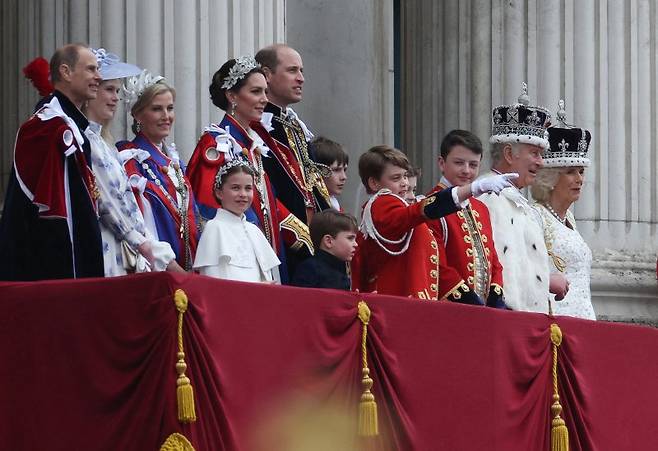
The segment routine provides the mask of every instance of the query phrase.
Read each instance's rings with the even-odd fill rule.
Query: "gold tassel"
[[[564,420],[560,415],[562,411],[562,407],[559,401],[558,382],[557,368],[558,360],[558,348],[562,342],[562,334],[558,325],[554,323],[550,327],[550,337],[552,344],[553,361],[552,366],[553,392],[551,410],[552,419],[551,426],[551,451],[569,451],[569,445],[568,430]]]
[[[179,433],[172,433],[160,447],[160,451],[195,451],[192,445],[186,437]]]
[[[178,348],[176,370],[178,375],[177,380],[177,394],[178,420],[183,423],[190,423],[196,421],[194,394],[190,380],[185,374],[187,367],[185,360],[183,341],[183,318],[188,306],[188,300],[184,291],[178,288],[174,295],[174,300],[178,314]]]
[[[377,405],[374,396],[371,391],[373,385],[373,381],[369,374],[369,369],[367,363],[367,350],[366,346],[367,340],[367,327],[369,323],[371,313],[369,308],[363,300],[358,303],[358,317],[362,323],[362,338],[361,342],[362,364],[362,380],[363,392],[360,399],[359,408],[359,418],[358,431],[359,435],[369,437],[378,435]]]

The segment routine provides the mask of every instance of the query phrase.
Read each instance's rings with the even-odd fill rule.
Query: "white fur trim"
[[[548,139],[537,137],[539,136],[527,135],[520,135],[513,133],[508,134],[498,135],[492,135],[489,140],[491,144],[500,143],[520,143],[534,145],[538,146],[545,150],[549,148],[550,146]]]

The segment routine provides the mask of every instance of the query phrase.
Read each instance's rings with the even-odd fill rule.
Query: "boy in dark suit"
[[[330,288],[346,290],[350,290],[350,278],[348,274],[348,264],[352,259],[357,247],[356,239],[357,231],[357,224],[355,218],[348,214],[342,213],[331,208],[314,214],[310,226],[310,234],[315,250],[315,255],[302,262],[298,268],[292,281],[292,285],[303,287],[324,288]]]

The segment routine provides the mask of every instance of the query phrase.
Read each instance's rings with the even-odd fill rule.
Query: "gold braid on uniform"
[[[306,246],[312,255],[314,253],[314,249],[308,226],[291,213],[280,222],[281,229],[287,230],[293,233],[296,239],[295,243],[291,246],[292,250],[296,251],[300,249],[304,246]]]
[[[308,145],[303,131],[300,125],[297,123],[278,118],[282,124],[287,137],[290,148],[297,158],[302,168],[302,176],[304,177],[305,187],[308,191],[312,192],[313,188],[317,188],[321,195],[327,200],[330,196],[328,190],[324,181],[324,177],[329,177],[331,174],[331,169],[326,165],[312,161],[308,152]]]

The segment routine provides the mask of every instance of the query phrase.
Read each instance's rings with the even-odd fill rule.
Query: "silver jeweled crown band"
[[[260,66],[252,56],[243,56],[237,58],[234,65],[232,66],[221,87],[223,89],[230,90],[237,82],[245,77],[251,71],[260,67]]]

